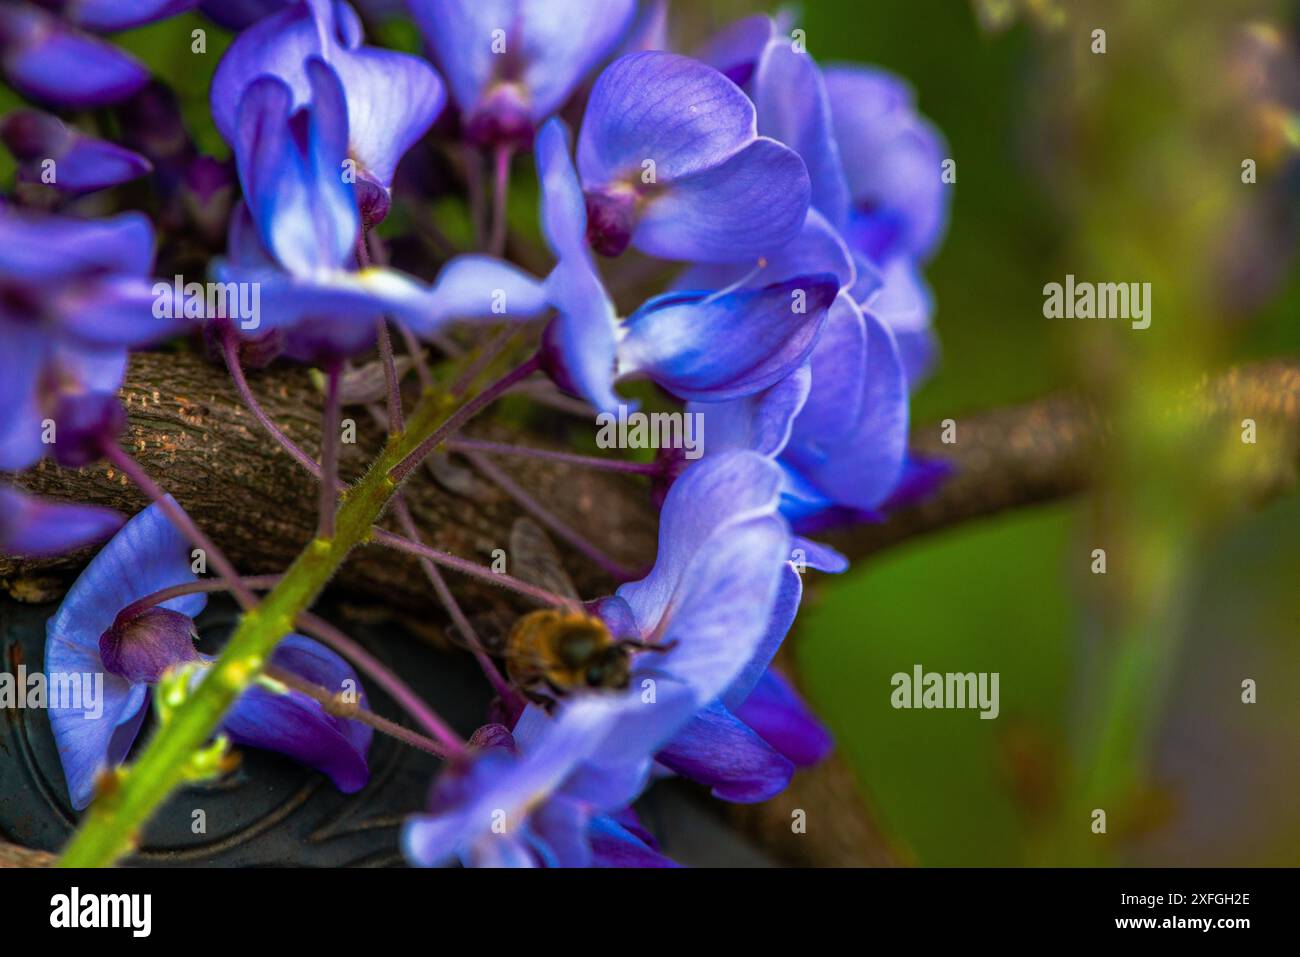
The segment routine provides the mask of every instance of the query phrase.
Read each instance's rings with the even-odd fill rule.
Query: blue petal
[[[432,332],[445,323],[480,319],[501,320],[523,320],[535,318],[550,308],[544,284],[512,264],[486,255],[470,254],[455,257],[443,267],[432,290],[432,310],[424,323],[428,328],[413,327],[419,332]]]
[[[646,201],[631,243],[643,252],[666,259],[702,262],[725,262],[760,256],[764,251],[784,245],[797,235],[809,209],[810,187],[806,168],[797,154],[774,140],[760,137],[717,165],[674,181]]]
[[[757,67],[760,57],[775,34],[776,26],[772,18],[765,14],[756,14],[733,22],[716,34],[696,53],[695,57],[720,71],[739,86],[744,87],[749,83]]]
[[[215,22],[234,31],[242,31],[264,17],[281,10],[286,6],[291,4],[294,0],[202,0],[200,8],[204,14]]]
[[[818,379],[818,355],[813,356],[813,391],[803,413],[797,418],[784,459],[837,504],[865,510],[874,509],[895,488],[906,453],[908,414],[907,382],[897,348],[888,329],[874,315],[861,314],[867,342],[864,390],[857,410],[841,405],[840,418],[851,426],[846,431],[827,422],[828,411],[835,405],[834,392],[818,396],[820,388],[834,389],[834,382],[828,379],[825,387]],[[851,312],[859,311],[843,294],[836,305]],[[816,404],[817,414],[809,414]]]
[[[704,297],[686,294],[668,294],[649,301],[624,323],[626,334],[618,348],[619,376],[639,374],[649,377],[680,398],[704,401],[724,401],[766,389],[791,373],[809,357],[816,343],[839,285],[833,275],[802,276],[756,290],[740,290]],[[730,344],[723,350],[716,346],[722,340]]]
[[[825,80],[833,114],[835,134],[840,149],[852,199],[865,220],[857,227],[868,255],[882,260],[899,251],[924,258],[934,250],[946,227],[948,200],[947,186],[941,180],[941,165],[948,149],[935,129],[914,111],[912,93],[902,81],[883,71],[857,67],[837,67],[826,70]]]
[[[57,295],[56,303],[60,316],[60,328],[68,337],[68,344],[102,352],[140,348],[161,342],[171,337],[197,328],[195,321],[182,318],[170,319],[155,316],[154,311],[162,286],[171,291],[172,285],[138,277],[112,277],[89,286],[74,286]],[[102,391],[115,390],[120,383],[120,378]]]
[[[531,98],[530,116],[538,123],[562,106],[579,81],[612,52],[618,42],[626,33],[636,13],[636,0],[603,0],[598,5],[585,0],[519,0],[517,10],[520,19],[524,62],[523,83]],[[460,0],[472,6],[476,0]]]
[[[383,186],[390,187],[400,158],[425,134],[441,112],[445,103],[445,93],[440,77],[425,61],[403,53],[371,47],[326,56],[337,71],[347,95],[350,155]]]
[[[669,868],[679,865],[652,848],[617,821],[608,816],[599,816],[591,819],[588,830],[592,853],[591,866],[604,867]]]
[[[319,59],[312,59],[307,66],[313,93],[313,104],[291,117],[292,90],[280,80],[264,75],[249,85],[240,104],[236,153],[245,197],[265,245],[290,272],[306,275],[326,269],[339,269],[352,258],[360,224],[354,191],[339,175],[346,152],[346,107],[337,75]]]
[[[715,168],[752,143],[757,133],[754,106],[740,89],[711,67],[681,55],[652,51],[623,56],[603,71],[592,90],[579,137],[577,159],[582,181],[586,188],[640,180],[646,159],[654,160],[657,186],[662,189],[680,179]]]
[[[849,568],[848,558],[832,547],[800,536],[795,536],[793,543],[792,553],[809,568],[833,574],[841,574]]]
[[[726,707],[734,710],[744,702],[767,670],[793,624],[802,599],[803,587],[802,575],[788,561],[781,570],[779,584],[764,633],[744,667],[727,688],[720,701]]]
[[[719,703],[714,703],[700,712],[657,756],[659,762],[686,778],[711,787],[714,796],[734,803],[755,803],[769,799],[784,790],[793,775],[794,765]]]
[[[6,4],[0,7],[0,36],[6,37],[3,65],[10,82],[25,95],[50,104],[75,108],[91,108],[120,102],[139,90],[148,81],[148,72],[134,59],[110,44],[77,31],[40,9],[26,4]]]
[[[542,195],[541,209],[542,229],[549,247],[557,259],[589,255],[586,251],[587,218],[583,193],[569,154],[569,133],[567,125],[557,117],[546,123],[538,134],[534,148],[537,173]]]
[[[808,444],[827,447],[848,437],[851,433],[864,402],[868,348],[867,331],[861,311],[842,292],[830,307],[826,326],[811,358],[812,387],[798,418],[800,434]]]
[[[13,556],[36,557],[55,555],[104,540],[120,528],[126,518],[114,510],[93,506],[40,500],[0,485],[0,553]]]
[[[82,220],[60,216],[26,217],[0,208],[0,274],[10,280],[34,283],[115,273],[145,276],[152,270],[154,237],[151,223],[143,214],[132,212],[101,220]]]
[[[915,390],[931,371],[938,357],[939,344],[930,323],[933,307],[932,297],[919,271],[911,261],[897,257],[882,268],[883,286],[863,302],[864,308],[879,318],[894,334],[910,390]]]
[[[656,631],[664,645],[677,644],[669,650],[644,664],[687,684],[700,708],[718,697],[734,682],[760,648],[769,629],[789,555],[790,530],[780,517],[767,516],[730,523],[698,548],[684,574]]]
[[[797,766],[806,767],[817,763],[829,755],[834,743],[829,731],[824,727],[784,677],[774,669],[768,669],[748,698],[736,711],[736,716],[751,728],[769,744]]]
[[[578,802],[559,797],[554,797],[542,805],[533,815],[530,821],[530,829],[547,850],[548,865],[569,868],[580,868],[589,866],[592,860],[592,851],[587,833],[587,824],[591,812]]]
[[[644,252],[664,258],[697,261],[732,261],[783,245],[796,235],[808,209],[810,189],[805,165],[794,152],[767,138],[757,139],[754,106],[736,85],[708,65],[677,55],[653,51],[623,56],[603,72],[592,92],[579,139],[578,167],[586,189],[631,189],[641,198],[640,220],[632,234],[632,243]],[[654,181],[643,181],[648,161],[653,161]]]
[[[568,152],[568,131],[562,121],[555,119],[543,126],[535,145],[538,176],[542,189],[542,225],[548,244],[559,261],[545,283],[547,298],[559,313],[547,331],[547,354],[552,375],[562,387],[581,396],[602,411],[613,411],[621,402],[613,390],[617,314],[599,278],[585,241],[586,215],[582,194]]]
[[[760,133],[778,140],[798,152],[806,165],[810,179],[812,203],[837,230],[847,224],[850,203],[849,192],[833,127],[830,104],[821,72],[809,53],[796,51],[788,40],[781,38],[771,40],[760,58],[754,82],[754,96]]]
[[[750,450],[769,457],[779,455],[789,441],[794,419],[802,408],[811,388],[811,369],[806,363],[766,391],[723,403],[690,403],[688,410],[702,417],[703,435],[707,436],[706,453],[713,454],[733,450]]]
[[[374,730],[360,722],[327,714],[318,702],[297,691],[277,693],[257,685],[243,694],[223,721],[222,728],[234,743],[280,753],[327,774],[342,793],[354,793],[370,780],[366,757]],[[365,697],[355,673],[345,661],[328,648],[300,635],[288,634],[272,654],[270,663],[333,692],[355,692],[359,704],[365,708]]]
[[[526,837],[529,817],[601,743],[627,709],[622,696],[589,696],[567,702],[554,718],[536,717],[542,726],[537,734],[516,734],[521,753],[517,758],[498,748],[478,753],[467,768],[448,768],[436,784],[429,814],[409,818],[403,829],[402,842],[408,860],[423,866],[436,866],[457,857],[474,861],[497,854],[501,840],[520,841]],[[512,851],[508,858],[517,864],[519,856]]]
[[[673,284],[676,289],[720,289],[738,282],[751,288],[806,275],[833,273],[842,288],[857,288],[858,267],[846,244],[829,222],[816,209],[810,208],[799,234],[784,245],[764,252],[760,260],[761,268],[756,269],[754,260],[725,263],[701,264],[686,268]]]
[[[444,73],[452,95],[463,111],[470,111],[477,105],[492,74],[497,57],[492,50],[493,30],[508,30],[515,20],[517,0],[484,0],[480,2],[462,2],[443,0],[407,0],[410,10]],[[507,50],[510,37],[507,33]]]
[[[253,317],[243,319],[236,325],[241,333],[258,337],[275,330],[285,330],[306,340],[319,339],[322,349],[333,340],[337,354],[346,355],[373,343],[375,320],[382,315],[392,316],[420,336],[434,332],[448,317],[439,306],[437,292],[392,269],[372,268],[357,272],[329,271],[300,279],[275,269],[245,269],[231,263],[218,261],[213,268],[218,281],[256,284],[257,295]]]
[[[473,112],[493,84],[516,81],[522,86],[530,117],[536,124],[559,108],[584,76],[612,51],[635,15],[635,0],[604,0],[596,5],[584,0],[411,0],[411,10],[445,73],[454,96],[464,113]],[[504,31],[505,53],[494,53],[494,33]]]
[[[0,323],[6,346],[0,350],[0,406],[7,410],[0,420],[0,469],[17,471],[27,467],[40,459],[46,449],[41,440],[42,406],[37,392],[38,384],[52,353],[51,345],[37,325],[21,320]]]
[[[96,771],[122,760],[134,737],[147,689],[143,685],[133,686],[114,675],[105,673],[99,655],[99,639],[121,609],[137,599],[169,586],[197,580],[190,570],[190,546],[155,504],[133,517],[82,572],[47,625],[45,666],[48,673],[103,675],[104,689],[103,714],[97,718],[89,707],[51,707],[50,720],[74,807],[83,808],[90,802]],[[160,606],[195,618],[207,602],[204,594],[193,594],[167,601]]]

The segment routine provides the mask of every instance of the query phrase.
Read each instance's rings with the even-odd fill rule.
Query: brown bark
[[[131,419],[124,446],[167,488],[246,574],[281,571],[313,534],[316,498],[311,478],[272,442],[239,402],[225,372],[191,354],[138,354],[122,393]],[[933,496],[877,525],[862,525],[826,537],[855,559],[900,541],[1014,507],[1059,499],[1085,489],[1104,424],[1081,400],[1051,396],[1025,405],[959,417],[955,445],[941,442],[941,425],[924,425],[913,433],[913,446],[919,453],[948,460],[956,472]],[[736,810],[734,817],[758,840],[789,863],[880,865],[894,860],[859,796],[850,769],[834,757],[820,767],[800,773],[784,795],[764,805]],[[511,476],[618,561],[636,568],[653,559],[655,518],[643,481],[533,460],[501,460]],[[1188,397],[1209,420],[1233,425],[1243,417],[1255,417],[1276,445],[1265,487],[1272,492],[1293,483],[1300,428],[1300,363],[1276,361],[1236,369],[1197,388]],[[496,488],[467,470],[435,481],[426,473],[405,493],[418,522],[431,544],[487,564],[493,548],[504,547],[517,508]],[[341,590],[411,615],[408,621],[425,633],[442,618],[414,560],[371,546],[355,554],[336,584]],[[252,378],[252,386],[269,413],[311,455],[317,454],[321,398],[305,371],[281,368]],[[102,465],[71,471],[46,464],[18,480],[37,494],[137,511],[145,502],[123,476]],[[16,595],[39,593],[42,575],[64,582],[87,557],[85,553],[35,563],[0,558],[0,581]],[[353,409],[358,442],[344,448],[343,474],[356,475],[383,441],[379,430],[362,409]],[[507,596],[452,578],[458,597],[472,609],[500,604]],[[583,594],[598,594],[611,584],[572,553],[567,561]],[[807,834],[794,833],[791,814],[800,808],[810,815]],[[495,437],[509,436],[513,430],[499,423],[479,426]],[[545,446],[546,439],[532,431],[522,442]]]

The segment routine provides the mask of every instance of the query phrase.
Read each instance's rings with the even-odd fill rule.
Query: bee
[[[520,517],[512,527],[510,539],[513,573],[521,579],[572,600],[572,609],[544,609],[531,612],[518,619],[495,648],[483,649],[504,660],[509,681],[531,700],[550,709],[558,698],[578,690],[623,690],[630,684],[632,654],[636,651],[667,652],[672,644],[649,644],[636,639],[615,639],[601,619],[584,612],[575,587],[564,569],[554,545],[541,528],[530,519]]]

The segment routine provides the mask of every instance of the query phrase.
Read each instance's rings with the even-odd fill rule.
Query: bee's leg
[[[556,697],[544,693],[534,686],[520,688],[519,691],[531,702],[544,709],[548,714],[552,713],[557,703]],[[550,686],[552,691],[556,690]]]
[[[646,642],[635,639],[623,639],[619,642],[622,646],[636,650],[657,652],[662,653],[668,652],[677,646],[679,642],[676,640],[664,643],[654,643]]]

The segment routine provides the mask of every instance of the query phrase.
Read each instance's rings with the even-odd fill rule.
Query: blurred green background
[[[900,860],[933,865],[1009,865],[1072,861],[1052,848],[1053,812],[1068,784],[1070,751],[1079,734],[1083,664],[1090,643],[1088,505],[1077,503],[1030,509],[910,543],[816,586],[800,626],[796,657],[804,686],[834,730]],[[1088,49],[1090,30],[1119,17],[1074,18],[1052,34],[1022,20],[1002,33],[985,32],[964,3],[813,0],[801,20],[818,59],[866,61],[897,71],[914,85],[921,110],[943,130],[959,168],[948,238],[929,269],[945,361],[915,398],[914,422],[936,421],[1078,384],[1084,330],[1042,318],[1042,285],[1063,278],[1081,222],[1060,210],[1061,181],[1038,162],[1043,114],[1072,107],[1046,98],[1062,60]],[[1167,661],[1168,688],[1151,767],[1160,811],[1146,832],[1115,846],[1107,861],[1184,864],[1295,864],[1300,862],[1300,814],[1295,810],[1300,761],[1300,502],[1290,497],[1218,531],[1194,553],[1178,657]],[[973,712],[893,710],[889,705],[890,675],[919,663],[933,671],[1000,671],[1002,714],[984,722]],[[1278,294],[1201,361],[1212,370],[1239,358],[1300,352],[1300,286],[1293,268]],[[1249,675],[1272,689],[1253,707],[1239,702],[1239,680]],[[1142,7],[1164,9],[1173,43],[1179,17],[1195,15],[1188,5],[1154,1]],[[1176,116],[1136,116],[1134,124],[1157,133]],[[1169,297],[1156,285],[1155,323],[1169,323]],[[1225,169],[1222,189],[1246,196],[1234,169]],[[1103,149],[1159,149],[1158,143],[1109,141]],[[1113,46],[1126,41],[1111,28]],[[1066,825],[1087,829],[1087,818]]]
[[[839,579],[815,578],[794,641],[801,684],[833,730],[897,859],[926,866],[1092,862],[1204,864],[1300,864],[1300,587],[1300,500],[1292,495],[1256,511],[1215,511],[1195,496],[1209,493],[1194,481],[1178,494],[1169,489],[1202,463],[1181,434],[1145,469],[1152,420],[1139,413],[1119,428],[1131,454],[1112,463],[1102,500],[1028,509],[915,541],[864,562]],[[1221,86],[1222,74],[1197,59],[1202,43],[1228,35],[1233,20],[1262,15],[1293,38],[1296,3],[1073,2],[1056,28],[1024,16],[997,32],[984,29],[966,0],[809,0],[796,15],[818,60],[866,62],[894,70],[915,86],[919,107],[943,132],[958,166],[949,234],[926,273],[934,291],[944,361],[915,397],[914,422],[930,422],[1075,387],[1121,403],[1138,393],[1159,409],[1177,383],[1251,357],[1300,354],[1300,280],[1289,264],[1266,294],[1218,301],[1202,288],[1231,214],[1270,188],[1270,202],[1296,204],[1293,162],[1291,190],[1240,184],[1237,157],[1253,155],[1246,142],[1205,151],[1198,82]],[[1085,676],[1148,641],[1162,649],[1144,675],[1151,688],[1151,728],[1119,728],[1142,767],[1140,788],[1123,791],[1124,769],[1098,761],[1099,788],[1126,797],[1125,817],[1139,822],[1094,855],[1072,845],[1090,832],[1070,800],[1085,773],[1086,742],[1108,705]],[[178,87],[190,126],[205,151],[226,155],[205,111],[209,74],[229,36],[195,15],[127,33],[120,41]],[[1050,322],[1042,317],[1043,284],[1090,271],[1097,280],[1159,279],[1151,334]],[[999,671],[1002,714],[986,722],[970,711],[896,711],[889,706],[890,676],[919,664],[931,671]],[[1152,542],[1153,566],[1127,572],[1123,548],[1112,553],[1112,570],[1158,606],[1111,608],[1090,578],[1091,549],[1117,521],[1130,542]],[[707,5],[673,4],[693,42],[706,28],[764,7],[747,0],[715,0]],[[533,215],[535,193],[522,182],[510,199],[516,226]],[[208,26],[209,55],[198,70],[188,47],[194,26]],[[413,50],[416,40],[409,26],[389,25],[383,41]],[[1107,27],[1112,50],[1089,61],[1090,30]],[[1240,704],[1241,678],[1260,681],[1259,704]],[[13,176],[9,157],[0,155],[0,182]],[[444,220],[442,229],[455,238],[464,226]],[[0,113],[17,103],[0,89]],[[1269,236],[1261,244],[1286,257]]]

